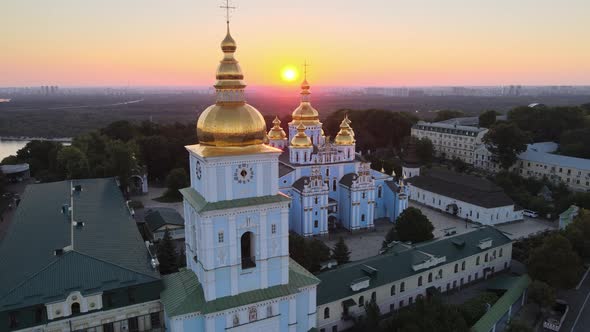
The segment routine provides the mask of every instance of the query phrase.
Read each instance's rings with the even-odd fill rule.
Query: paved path
[[[146,210],[150,208],[157,207],[163,207],[174,208],[180,215],[184,217],[184,211],[182,202],[170,203],[164,203],[156,201],[153,199],[160,197],[164,194],[167,189],[162,187],[149,187],[148,195],[140,195],[131,197],[132,200],[139,201],[143,204]]]

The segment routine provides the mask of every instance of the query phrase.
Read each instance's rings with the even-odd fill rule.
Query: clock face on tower
[[[200,180],[202,175],[202,167],[200,161],[197,160],[196,164],[196,168],[195,172],[198,179]]]
[[[235,169],[234,174],[234,181],[238,182],[238,183],[242,184],[250,182],[253,178],[254,174],[253,169],[249,165],[244,163],[240,165]]]

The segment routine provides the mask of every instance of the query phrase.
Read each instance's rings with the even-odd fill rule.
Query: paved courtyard
[[[322,239],[331,249],[342,235],[351,253],[351,260],[358,260],[374,256],[378,254],[386,234],[393,224],[380,220],[375,223],[375,229],[371,231],[352,233],[343,230],[330,234],[328,238]],[[432,223],[434,227],[434,234],[435,238],[440,238],[445,236],[445,230],[452,230],[459,234],[467,232],[478,226],[476,224],[468,223],[456,217],[446,213],[432,209],[423,205],[410,201],[409,206],[418,208],[425,214]],[[525,220],[521,221],[497,226],[498,229],[504,232],[512,239],[517,239],[550,229],[556,229],[556,223],[548,221],[529,218],[525,218]]]
[[[161,207],[174,208],[180,215],[184,217],[183,202],[167,203],[159,202],[154,200],[154,199],[162,196],[168,188],[160,187],[154,187],[150,186],[149,190],[147,195],[140,195],[131,197],[132,200],[139,201],[144,205],[145,210],[156,207]]]

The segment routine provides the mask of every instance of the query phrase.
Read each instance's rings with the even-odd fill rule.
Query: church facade
[[[304,236],[327,235],[332,229],[341,228],[353,231],[374,228],[374,220],[383,218],[393,222],[407,206],[407,190],[403,183],[395,180],[394,176],[370,169],[370,165],[355,150],[355,134],[349,119],[345,116],[340,125],[340,130],[333,140],[325,136],[319,117],[319,113],[310,103],[310,86],[306,78],[301,85],[301,103],[292,113],[292,120],[288,125],[288,136],[280,126],[280,121],[276,117],[268,134],[268,145],[282,150],[279,160],[279,190],[292,198],[289,214],[290,230]]]

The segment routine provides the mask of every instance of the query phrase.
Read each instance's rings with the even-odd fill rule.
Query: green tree
[[[304,266],[307,270],[311,272],[315,272],[319,271],[321,267],[321,263],[330,259],[330,248],[320,240],[313,238],[311,239],[306,239],[304,249]]]
[[[590,159],[590,128],[583,128],[579,129],[575,129],[566,131],[561,135],[560,140],[560,144],[559,149],[561,154],[569,156],[581,158]]]
[[[181,198],[182,196],[179,190],[188,186],[189,184],[189,180],[188,176],[186,172],[183,168],[178,168],[171,170],[166,179],[167,191],[164,195],[171,198]]]
[[[65,146],[58,152],[57,159],[58,164],[64,171],[65,178],[72,179],[78,179],[87,177],[89,169],[87,160],[85,155],[77,148],[73,146]]]
[[[511,123],[500,122],[489,129],[489,130],[482,139],[488,149],[496,158],[499,161],[501,168],[508,169],[516,162],[518,154],[525,151],[529,139],[527,135],[515,125]]]
[[[113,122],[106,127],[101,130],[103,134],[114,140],[120,140],[124,142],[127,142],[133,138],[136,131],[136,129],[130,122],[125,120],[120,120],[122,121],[117,121]]]
[[[489,292],[485,292],[468,300],[459,306],[459,309],[465,320],[468,325],[471,326],[475,324],[486,312],[489,306],[493,305],[498,299],[498,296],[494,293]]]
[[[57,142],[33,140],[25,145],[23,148],[17,151],[17,158],[20,162],[29,164],[32,177],[33,176],[38,178],[37,173],[43,171],[52,174],[58,173],[57,155],[63,144]]]
[[[132,145],[124,143],[120,141],[109,141],[106,147],[106,152],[105,171],[107,176],[117,176],[124,191],[126,191],[128,186],[129,180],[131,176],[137,168],[137,162],[134,149]]]
[[[0,164],[5,165],[15,165],[20,163],[16,155],[10,155],[4,158],[3,158]]]
[[[333,251],[332,256],[333,259],[337,260],[338,264],[342,264],[346,263],[350,261],[350,253],[349,249],[344,241],[343,237],[339,237],[338,241],[335,245],[332,251]]]
[[[509,332],[533,332],[533,329],[527,325],[524,321],[518,320],[511,320],[508,325],[507,329],[504,331]]]
[[[289,254],[292,259],[302,266],[306,265],[305,264],[305,239],[301,236],[293,232],[289,232]]]
[[[577,283],[581,267],[581,263],[578,255],[574,252],[570,243],[564,236],[558,234],[554,234],[547,237],[541,246],[534,248],[531,252],[527,265],[530,276],[534,279],[546,282],[553,287],[565,288],[569,288],[573,286]]]
[[[431,163],[434,158],[434,147],[432,141],[426,137],[419,139],[416,143],[416,153],[418,157],[423,165],[427,165]]]
[[[468,325],[456,306],[443,304],[441,298],[437,296],[428,300],[418,299],[414,306],[403,308],[390,318],[383,320],[380,325],[381,331],[392,332],[446,332],[450,331],[457,332],[466,332],[470,330]]]
[[[496,111],[492,110],[488,110],[479,115],[479,126],[481,127],[488,128],[493,125],[496,121],[496,118],[498,114]]]
[[[528,296],[531,301],[537,304],[539,308],[541,313],[543,314],[554,304],[555,300],[555,289],[550,286],[546,283],[538,280],[534,280],[530,285],[528,289]]]
[[[166,175],[170,172],[174,164],[174,160],[171,153],[172,149],[169,140],[163,136],[149,136],[145,137],[142,137],[137,140],[137,144],[139,147],[141,157],[147,167],[150,178],[155,179],[164,179]]]
[[[430,240],[434,237],[432,231],[433,233],[434,228],[432,224],[424,214],[419,209],[412,207],[408,207],[401,213],[396,221],[395,228],[397,234],[400,240],[405,242],[409,241],[415,243]]]
[[[587,210],[582,209],[579,214],[572,223],[568,225],[564,232],[565,237],[568,239],[572,246],[579,256],[585,259],[590,258],[590,215]]]
[[[178,271],[178,254],[177,254],[174,242],[167,228],[166,229],[163,238],[159,241],[157,249],[157,255],[159,263],[159,269],[161,274],[168,274],[173,273]]]
[[[438,111],[435,117],[434,122],[444,121],[447,120],[455,118],[464,117],[465,113],[461,111],[453,110],[441,110],[439,111]]]
[[[380,309],[376,302],[376,298],[371,298],[370,301],[366,301],[364,306],[365,310],[365,317],[361,323],[363,331],[376,331],[378,328],[381,315]]]
[[[399,236],[397,235],[396,228],[395,226],[392,226],[388,231],[385,236],[385,238],[383,242],[382,243],[382,249],[384,249],[393,241],[399,241]]]

